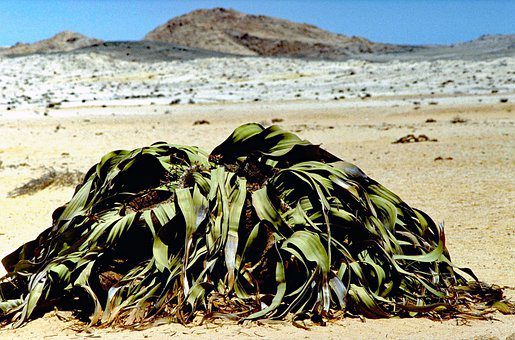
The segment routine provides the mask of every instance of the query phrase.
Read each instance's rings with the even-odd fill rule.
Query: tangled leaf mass
[[[197,147],[159,143],[131,151],[122,150],[109,153],[91,168],[69,202],[54,212],[52,226],[2,260],[8,274],[0,280],[0,319],[17,327],[55,306],[73,309],[79,316],[88,315],[92,325],[116,325],[144,326],[163,316],[182,323],[190,322],[199,311],[206,318],[222,316],[243,320],[263,318],[306,317],[330,318],[336,315],[360,315],[370,318],[423,315],[433,318],[462,317],[485,318],[495,310],[512,314],[514,305],[504,299],[501,288],[480,283],[471,270],[454,266],[446,247],[443,226],[435,224],[424,212],[410,207],[396,195],[363,173],[359,168],[276,126],[265,128],[258,124],[247,124],[238,128],[209,155]]]

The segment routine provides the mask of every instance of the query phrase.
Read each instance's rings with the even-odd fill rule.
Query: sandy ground
[[[27,181],[40,175],[48,168],[85,171],[111,149],[139,147],[161,140],[175,143],[194,144],[210,150],[240,124],[253,121],[269,124],[273,118],[283,119],[280,125],[358,165],[368,174],[397,193],[411,205],[422,209],[438,221],[445,220],[448,246],[455,262],[473,269],[482,280],[515,288],[515,216],[513,203],[515,199],[515,107],[512,92],[507,103],[500,103],[495,95],[468,96],[437,98],[438,104],[408,104],[399,97],[385,99],[367,98],[366,105],[328,101],[264,102],[232,104],[159,105],[90,107],[86,106],[50,110],[47,117],[15,119],[4,116],[0,121],[0,255],[4,255],[22,243],[31,239],[51,223],[51,211],[71,198],[73,188],[51,187],[32,195],[8,198],[7,193]],[[0,330],[0,338],[121,338],[162,338],[172,336],[208,338],[246,337],[283,338],[492,338],[513,339],[515,335],[515,316],[496,315],[497,321],[476,321],[460,326],[457,321],[435,322],[424,319],[404,319],[370,320],[346,319],[307,331],[285,322],[245,325],[224,324],[183,327],[175,324],[160,325],[140,332],[97,329],[78,332],[74,322],[60,320],[69,316],[63,312],[52,312],[18,330]],[[409,133],[424,134],[439,141],[407,144],[391,144],[397,139]],[[192,125],[198,119],[209,120],[209,125]],[[458,116],[464,119],[463,123],[450,122]],[[508,295],[515,296],[515,290],[507,289]],[[436,122],[425,122],[430,117]]]

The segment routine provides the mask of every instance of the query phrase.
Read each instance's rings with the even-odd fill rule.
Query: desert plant
[[[142,326],[163,315],[186,324],[200,310],[205,317],[229,316],[239,319],[282,318],[287,315],[332,317],[336,311],[373,318],[379,317],[420,315],[444,317],[458,316],[481,317],[496,308],[512,313],[512,304],[503,300],[501,288],[479,283],[471,270],[455,267],[446,248],[443,226],[435,224],[424,212],[410,207],[396,195],[363,173],[359,168],[276,126],[265,128],[258,124],[247,124],[238,128],[209,155],[196,147],[159,143],[131,151],[115,151],[106,155],[89,171],[69,202],[54,212],[52,226],[2,260],[8,273],[0,282],[0,316],[5,321],[19,327],[37,312],[73,301],[72,309],[90,312],[90,324]],[[464,274],[474,279],[469,283]]]

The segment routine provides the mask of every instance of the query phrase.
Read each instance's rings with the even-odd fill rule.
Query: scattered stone
[[[52,108],[56,109],[62,104],[59,102],[52,102],[48,103],[46,107],[48,108]]]
[[[427,118],[425,122],[428,123],[434,123],[437,121],[435,119],[431,118]]]
[[[273,123],[279,123],[284,121],[284,119],[282,118],[272,118],[271,121]]]
[[[453,160],[453,157],[445,157],[445,158],[441,156],[439,156],[435,158],[434,161],[438,161],[449,160]]]
[[[465,123],[469,120],[460,117],[458,116],[457,116],[455,117],[451,120],[452,125],[453,124],[460,124]]]
[[[209,121],[205,120],[198,120],[194,122],[193,125],[209,125],[210,123]]]
[[[413,134],[409,134],[391,143],[395,144],[399,144],[421,142],[437,142],[437,139],[432,139],[427,136],[423,134],[419,135],[418,137]]]

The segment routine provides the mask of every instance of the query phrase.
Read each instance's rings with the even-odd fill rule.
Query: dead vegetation
[[[12,198],[24,195],[31,195],[53,185],[62,187],[75,186],[79,184],[83,178],[83,174],[76,170],[71,171],[67,169],[65,170],[57,170],[53,168],[47,168],[41,176],[32,179],[20,186],[14,189],[8,193],[8,197]]]

